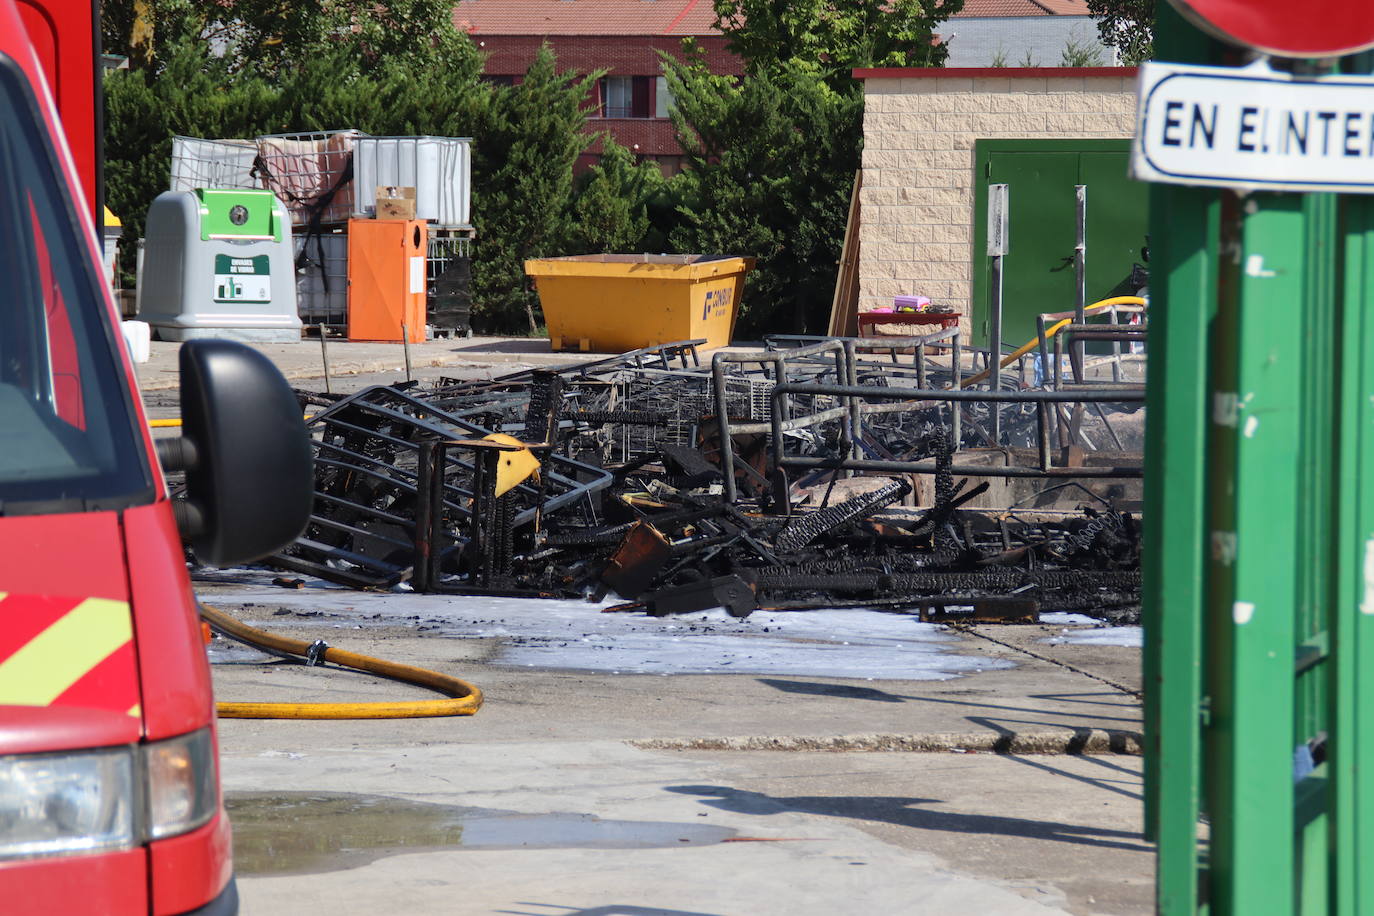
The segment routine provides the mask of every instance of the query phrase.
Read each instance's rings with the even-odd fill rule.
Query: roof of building
[[[711,0],[458,0],[454,10],[454,22],[458,29],[476,34],[499,35],[641,35],[696,36],[721,34],[714,28],[715,14]]]
[[[491,35],[630,35],[707,36],[721,34],[714,26],[715,14],[711,0],[457,0],[453,16],[455,24],[462,31]],[[1086,0],[965,0],[963,10],[953,18],[1000,18],[1089,15]]]
[[[963,9],[952,18],[1003,18],[1030,17],[1051,15],[1068,16],[1089,16],[1086,0],[965,0]]]

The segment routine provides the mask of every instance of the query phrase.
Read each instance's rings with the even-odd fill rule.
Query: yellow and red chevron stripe
[[[139,697],[130,608],[127,602],[95,598],[76,598],[36,595],[13,595],[0,592],[0,705],[46,706],[53,705],[109,709],[137,716]]]

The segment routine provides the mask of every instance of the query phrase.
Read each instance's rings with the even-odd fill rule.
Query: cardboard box
[[[416,191],[414,187],[380,186],[376,187],[376,219],[414,219],[416,214]]]

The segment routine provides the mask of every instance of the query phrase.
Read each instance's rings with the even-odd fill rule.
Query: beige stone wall
[[[973,295],[974,239],[974,142],[978,139],[1012,139],[1127,138],[1133,135],[1136,81],[1132,70],[1121,76],[1028,76],[975,76],[868,77],[865,81],[864,149],[862,159],[859,311],[890,305],[894,295],[925,294],[935,303],[956,307],[962,314],[965,333]]]

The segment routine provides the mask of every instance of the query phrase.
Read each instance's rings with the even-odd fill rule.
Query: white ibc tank
[[[416,192],[416,218],[447,228],[470,228],[471,139],[467,138],[417,137],[360,137],[353,140],[354,198],[354,217],[368,218],[376,216],[376,187],[381,186],[414,187]]]
[[[201,189],[164,192],[153,201],[148,213],[138,300],[138,318],[150,324],[157,339],[178,341],[201,338],[225,338],[256,342],[299,342],[302,323],[298,316],[290,215],[271,191]]]

